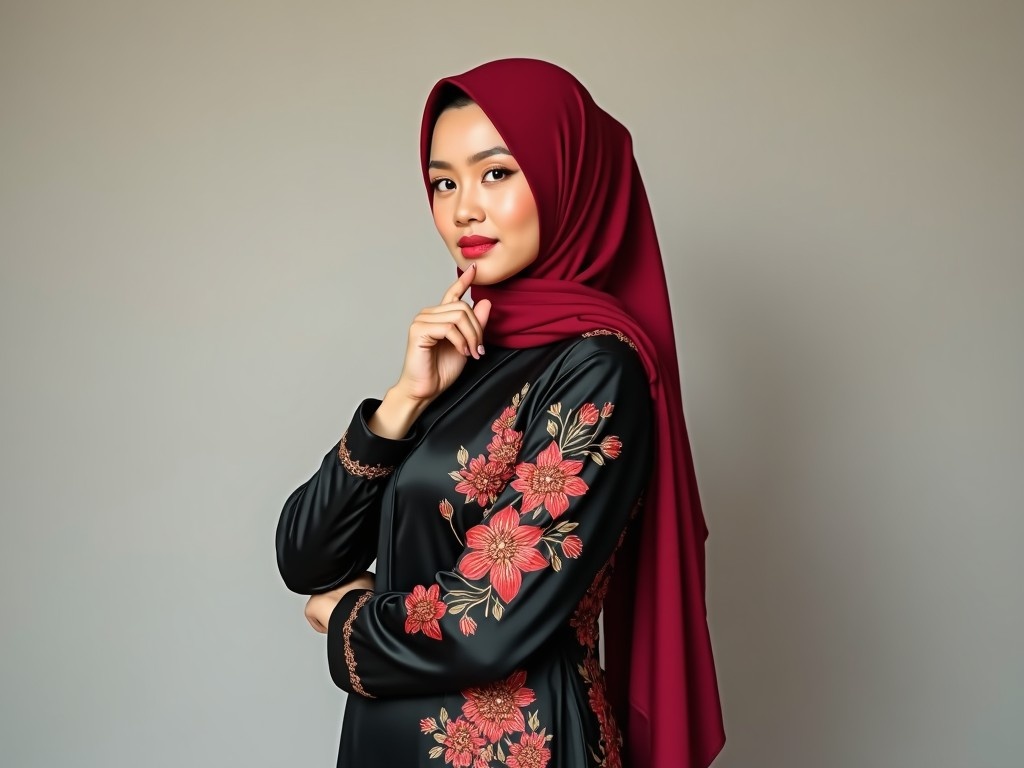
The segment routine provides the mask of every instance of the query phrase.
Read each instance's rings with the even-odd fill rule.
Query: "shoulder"
[[[567,340],[558,361],[561,370],[566,373],[582,369],[609,372],[618,371],[628,378],[646,381],[647,376],[636,346],[628,337],[616,331],[600,330],[586,333],[577,338]]]
[[[643,363],[634,343],[622,334],[612,331],[600,332],[591,332],[559,342],[557,353],[547,366],[546,382],[551,389],[564,391],[570,389],[577,391],[596,390],[612,396],[616,392],[638,395],[645,400],[649,392],[649,381]]]

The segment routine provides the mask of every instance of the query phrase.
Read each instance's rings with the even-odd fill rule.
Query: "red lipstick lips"
[[[498,242],[496,239],[475,235],[470,236],[464,236],[458,240],[457,245],[461,249],[463,257],[472,259],[480,257],[492,248]]]

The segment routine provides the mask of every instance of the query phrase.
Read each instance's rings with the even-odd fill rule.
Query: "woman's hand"
[[[409,330],[407,350],[401,376],[395,387],[397,392],[413,401],[427,404],[447,389],[457,378],[464,368],[469,356],[479,359],[483,351],[483,333],[490,311],[490,301],[483,300],[470,307],[462,298],[476,277],[476,265],[472,264],[446,291],[439,305],[425,308],[414,318]]]
[[[354,589],[374,589],[375,583],[375,577],[373,573],[367,571],[350,582],[329,592],[310,596],[306,604],[304,615],[315,631],[326,634],[329,620],[332,612],[345,594]]]
[[[471,307],[461,298],[471,285],[476,275],[476,265],[472,264],[446,291],[439,305],[425,308],[415,317],[410,327],[404,365],[399,381],[388,390],[367,426],[377,435],[394,439],[402,438],[429,403],[449,387],[462,372],[470,355],[477,359],[483,354],[483,331],[487,323],[491,306],[489,301],[481,300]]]

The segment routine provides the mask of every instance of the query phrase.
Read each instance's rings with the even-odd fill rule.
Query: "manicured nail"
[[[470,353],[470,348],[467,346],[465,346],[463,351],[465,356],[470,356],[471,352]]]
[[[480,355],[486,354],[485,353],[485,349],[483,345],[482,344],[478,346],[477,350]]]

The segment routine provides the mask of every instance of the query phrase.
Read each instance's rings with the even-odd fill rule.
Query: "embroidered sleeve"
[[[371,590],[352,590],[345,595],[335,608],[328,622],[328,638],[335,641],[328,643],[329,664],[332,676],[338,686],[353,693],[369,698],[376,698],[365,690],[358,672],[356,654],[351,644],[352,627],[357,615],[374,594]],[[331,658],[332,652],[341,656],[336,659]]]
[[[600,570],[608,563],[650,475],[652,410],[648,382],[638,355],[617,340],[600,336],[578,344],[557,375],[537,383],[522,382],[504,410],[495,414],[490,443],[453,450],[450,495],[440,501],[433,519],[459,541],[461,552],[449,569],[437,572],[433,581],[412,586],[411,591],[376,592],[353,621],[347,642],[358,660],[361,684],[376,696],[387,697],[468,689],[511,674],[558,631],[576,638],[570,619]],[[453,524],[455,505],[483,506],[482,522],[461,533]],[[350,678],[346,666],[331,671],[336,681]],[[344,647],[328,655],[342,665]]]
[[[386,478],[411,450],[418,438],[417,431],[400,440],[383,438],[371,432],[366,424],[382,401],[368,398],[360,404],[338,443],[325,455],[317,472],[289,495],[284,504],[276,530],[276,549],[279,570],[288,588],[301,594],[312,594],[327,591],[351,579],[366,569],[376,556],[381,497]]]

